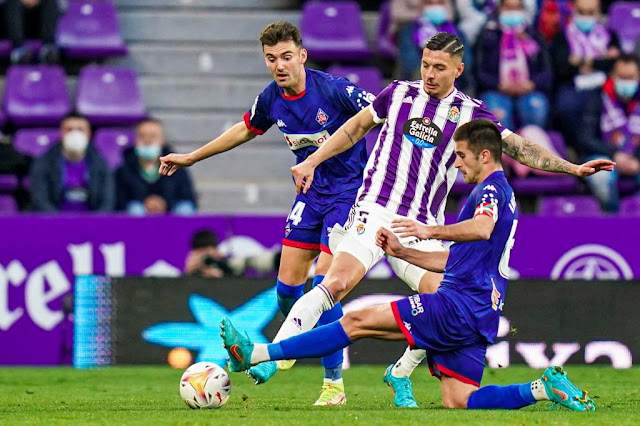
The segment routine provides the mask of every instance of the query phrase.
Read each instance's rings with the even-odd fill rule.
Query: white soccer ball
[[[216,364],[211,362],[200,362],[190,366],[183,374],[180,380],[180,394],[185,403],[192,409],[201,408],[221,408],[227,401],[231,392],[231,385],[229,377],[225,370]]]

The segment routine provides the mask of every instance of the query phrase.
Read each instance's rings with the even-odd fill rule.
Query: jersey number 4
[[[290,213],[287,219],[287,221],[291,221],[292,222],[294,226],[296,226],[301,222],[302,218],[302,214],[306,205],[304,202],[300,201],[295,204]]]
[[[514,236],[517,228],[518,221],[516,218],[513,223],[508,239],[506,243],[500,260],[498,269],[500,274],[503,278],[508,279],[509,277],[509,264],[510,254],[515,242]]]

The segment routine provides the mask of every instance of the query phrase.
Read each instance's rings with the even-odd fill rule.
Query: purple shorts
[[[454,378],[464,383],[480,386],[483,374],[487,341],[473,329],[459,312],[454,301],[440,292],[432,294],[417,294],[391,303],[392,310],[397,323],[412,349],[418,348],[427,350],[427,358],[432,375],[439,377],[443,374]]]

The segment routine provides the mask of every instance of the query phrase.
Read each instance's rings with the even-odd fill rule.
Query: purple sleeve
[[[266,88],[261,94],[257,96],[251,109],[245,113],[243,119],[249,131],[257,135],[263,134],[274,124],[269,114],[268,95]]]
[[[475,108],[472,115],[472,120],[477,119],[482,119],[482,118],[490,120],[497,126],[503,138],[507,136],[512,133],[512,131],[503,126],[494,115],[487,107],[485,103],[481,101],[481,105]]]
[[[392,82],[380,92],[374,101],[372,102],[371,107],[375,113],[378,119],[383,120],[388,117],[388,110],[391,99],[391,95],[397,84],[398,83]]]

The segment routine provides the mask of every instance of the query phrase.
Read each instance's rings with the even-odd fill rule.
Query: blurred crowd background
[[[640,118],[639,67],[640,3],[587,0],[393,0],[389,1],[201,0],[5,0],[0,3],[1,128],[0,161],[0,212],[7,215],[28,212],[120,212],[132,215],[212,213],[216,212],[287,213],[294,193],[288,169],[294,161],[276,128],[250,144],[164,179],[157,174],[158,158],[169,151],[187,152],[211,140],[240,119],[269,80],[257,38],[263,26],[275,20],[288,20],[300,26],[310,60],[309,66],[343,76],[375,94],[393,79],[418,79],[423,42],[438,31],[454,32],[465,42],[465,72],[456,85],[465,92],[484,101],[505,126],[577,163],[602,156],[616,161],[618,170],[582,180],[532,170],[507,160],[507,172],[518,195],[522,212],[543,215],[640,215]],[[457,181],[447,210],[454,213],[469,188]],[[375,132],[366,139],[370,149],[375,144]]]

